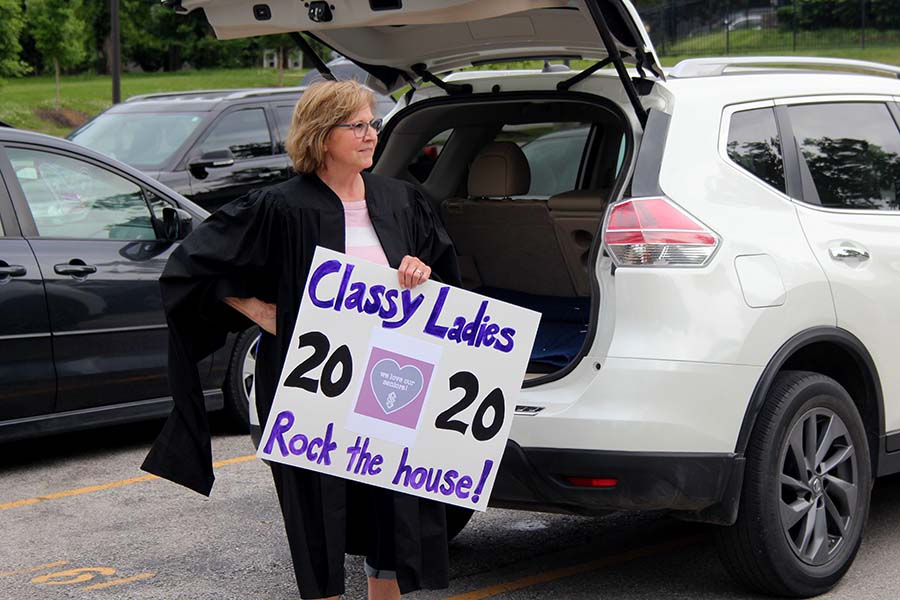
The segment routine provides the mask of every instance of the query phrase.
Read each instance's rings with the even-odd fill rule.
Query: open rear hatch
[[[218,39],[231,39],[270,34],[303,32],[313,36],[370,72],[369,85],[385,94],[420,80],[432,80],[442,73],[473,65],[518,60],[558,58],[606,60],[614,64],[641,121],[647,116],[625,66],[635,66],[643,76],[647,71],[664,80],[656,53],[637,13],[629,0],[394,0],[317,0],[305,2],[294,0],[166,0],[169,5],[182,13],[202,8]],[[328,68],[318,60],[320,70]]]

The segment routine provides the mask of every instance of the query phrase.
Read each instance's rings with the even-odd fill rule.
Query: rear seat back
[[[444,221],[457,249],[466,287],[481,287],[500,288],[533,294],[556,296],[575,296],[575,286],[557,240],[557,235],[546,200],[509,198],[526,194],[530,186],[530,172],[527,160],[518,145],[512,142],[492,142],[481,151],[470,168],[468,183],[469,199],[449,199],[442,204]]]
[[[603,215],[610,196],[610,190],[576,190],[552,196],[548,201],[549,214],[569,273],[577,295],[582,296],[590,295],[590,282],[588,270],[588,261],[591,247],[602,223]]]

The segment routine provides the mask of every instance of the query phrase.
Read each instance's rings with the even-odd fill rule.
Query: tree
[[[297,45],[291,37],[287,34],[278,34],[274,35],[268,35],[263,38],[262,42],[266,48],[278,51],[278,87],[283,86],[284,78],[284,69],[288,62],[290,51],[298,49]]]
[[[299,46],[289,34],[275,34],[264,36],[260,38],[260,42],[263,48],[274,50],[278,51],[278,82],[277,84],[280,88],[284,83],[284,69],[287,64],[291,52],[299,50]],[[325,45],[306,35],[301,34],[316,54],[325,62],[327,62],[330,51]],[[303,66],[308,68],[314,66],[307,55],[303,54],[302,58]]]
[[[82,0],[26,0],[26,16],[38,51],[43,57],[45,64],[52,62],[54,67],[56,86],[56,108],[60,109],[60,69],[77,65],[85,59],[85,39],[87,32],[86,24],[78,16]]]
[[[19,58],[22,49],[19,40],[19,36],[24,26],[24,22],[20,0],[0,0],[0,83],[4,77],[14,77],[22,75],[30,70],[27,64]]]

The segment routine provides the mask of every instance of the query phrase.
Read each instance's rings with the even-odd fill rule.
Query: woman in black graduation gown
[[[255,386],[258,413],[263,423],[269,413],[316,245],[345,252],[345,206],[353,200],[366,208],[385,263],[399,270],[400,286],[412,287],[432,277],[459,286],[459,272],[452,243],[426,199],[410,184],[362,172],[371,165],[379,123],[372,120],[372,92],[354,82],[323,82],[307,89],[296,107],[286,145],[298,175],[288,181],[250,193],[222,208],[194,230],[172,255],[160,280],[170,333],[169,372],[175,407],[141,468],[208,495],[213,482],[211,446],[196,362],[223,345],[227,332],[244,330],[255,322],[263,330],[257,356]],[[443,504],[272,462],[271,467],[282,510],[301,598],[338,597],[344,590],[344,553],[365,554],[370,599],[385,600],[416,589],[447,587],[448,577],[446,521]]]

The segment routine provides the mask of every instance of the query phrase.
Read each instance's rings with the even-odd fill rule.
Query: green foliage
[[[777,9],[778,20],[781,27],[788,30],[796,29],[813,31],[832,28],[860,28],[862,24],[862,6],[860,0],[797,0],[794,4],[781,7]],[[867,26],[880,30],[900,28],[900,0],[867,0],[865,11]]]
[[[201,13],[196,11],[187,15],[181,15],[153,0],[120,0],[120,39],[122,47],[122,60],[124,65],[131,63],[148,72],[179,70],[187,63],[196,68],[224,67],[231,68],[256,64],[260,57],[260,42],[255,39],[218,41],[212,34]],[[90,62],[98,73],[108,72],[110,44],[110,13],[108,0],[93,0],[84,6],[82,13],[91,30]]]
[[[726,41],[726,31],[722,30],[681,39],[666,46],[667,55],[696,56],[700,54],[712,55],[733,54],[777,54],[826,56],[835,55],[842,56],[853,52],[853,46],[859,50],[861,30],[857,28],[832,28],[816,30],[816,32],[798,31],[796,50],[794,44],[794,33],[789,29],[770,28],[761,30],[752,30],[748,29],[729,32]],[[865,36],[867,49],[883,45],[885,56],[892,57],[896,55],[900,33],[896,30],[876,30],[870,27],[865,32]],[[893,59],[886,61],[893,64]]]
[[[208,26],[198,11],[185,15],[180,15],[158,3],[148,3],[142,0],[122,0],[121,28],[122,32],[123,54],[125,60],[137,63],[144,71],[178,70],[186,61],[195,67],[202,68],[213,66],[232,67],[244,64],[246,51],[255,44],[252,40],[218,41],[212,36]]]
[[[26,19],[37,50],[44,57],[45,65],[54,62],[61,68],[75,67],[86,58],[85,41],[87,31],[85,22],[80,18],[81,0],[26,0]]]
[[[28,65],[20,59],[21,49],[19,37],[25,23],[23,17],[21,5],[19,0],[0,0],[0,84],[3,77],[16,77],[27,73],[30,69]]]

